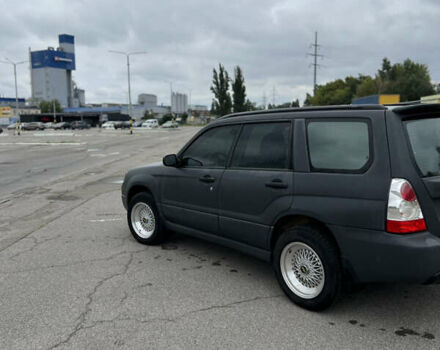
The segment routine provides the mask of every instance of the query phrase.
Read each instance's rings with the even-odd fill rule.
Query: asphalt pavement
[[[126,215],[120,199],[120,185],[125,172],[134,167],[161,160],[163,155],[176,152],[199,128],[185,127],[176,130],[148,130],[129,135],[126,130],[104,130],[24,132],[20,137],[8,133],[0,135],[0,349],[373,349],[440,349],[440,333],[438,311],[440,307],[440,286],[398,285],[368,285],[359,291],[348,294],[328,310],[318,313],[306,311],[293,304],[282,294],[269,264],[220,246],[176,234],[165,244],[157,246],[142,246],[131,237],[126,221]]]

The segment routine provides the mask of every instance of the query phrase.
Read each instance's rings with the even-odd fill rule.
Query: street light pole
[[[26,63],[27,61],[14,62],[7,58],[5,58],[6,62],[4,61],[0,61],[0,63],[9,64],[13,65],[14,69],[14,73],[15,91],[15,95],[16,109],[15,111],[18,116],[18,105],[19,107],[18,100],[18,96],[17,77],[17,71],[16,66],[20,64]]]
[[[131,85],[130,66],[130,55],[146,54],[146,52],[125,52],[119,51],[109,50],[109,52],[119,54],[125,55],[127,60],[127,71],[128,89],[128,93],[129,101],[128,112],[131,119],[132,117],[132,109],[131,90]]]

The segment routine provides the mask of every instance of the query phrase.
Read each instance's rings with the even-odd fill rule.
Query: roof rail
[[[253,111],[234,113],[223,116],[217,119],[226,119],[230,118],[250,115],[271,114],[291,112],[298,112],[321,111],[326,111],[349,110],[383,110],[387,108],[383,105],[375,104],[360,104],[358,105],[343,105],[321,106],[300,107],[290,108],[271,109],[267,110]]]
[[[392,109],[395,113],[403,115],[406,115],[420,113],[439,112],[440,110],[440,104],[438,103],[420,103],[416,104],[413,104],[397,106]]]

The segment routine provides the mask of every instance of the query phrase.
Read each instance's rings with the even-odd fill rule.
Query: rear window
[[[315,121],[309,122],[307,130],[308,134],[308,142],[310,161],[313,170],[317,171],[350,172],[359,172],[366,166],[370,159],[369,128],[367,122],[357,121]]]
[[[407,122],[406,125],[411,146],[416,162],[423,176],[436,176],[440,175],[440,118],[433,118],[429,119],[421,119]]]

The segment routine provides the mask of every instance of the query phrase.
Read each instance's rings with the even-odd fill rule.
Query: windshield
[[[407,129],[413,153],[417,164],[423,176],[436,176],[440,175],[440,118],[433,118],[429,119],[423,119],[407,122]]]

